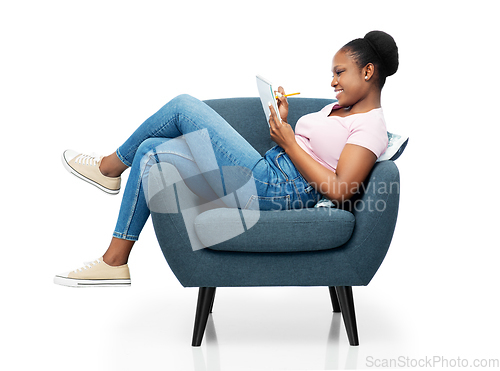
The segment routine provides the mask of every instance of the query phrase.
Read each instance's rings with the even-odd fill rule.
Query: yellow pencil
[[[294,93],[283,95],[281,96],[283,97],[287,97],[291,96],[298,95],[301,93],[299,92],[295,93]],[[276,100],[278,97],[280,96],[276,96]]]

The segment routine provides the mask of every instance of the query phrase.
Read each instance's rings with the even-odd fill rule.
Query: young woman
[[[272,107],[269,121],[271,138],[278,144],[263,157],[220,116],[203,102],[186,95],[173,99],[147,120],[111,155],[99,158],[68,150],[63,153],[63,163],[69,172],[109,193],[116,194],[120,191],[120,176],[127,168],[131,168],[112,241],[102,257],[74,271],[55,276],[54,282],[65,286],[90,286],[131,285],[127,261],[132,248],[149,216],[149,210],[143,187],[143,180],[154,162],[168,162],[174,164],[184,179],[197,179],[187,185],[198,195],[208,200],[214,200],[222,196],[218,186],[209,177],[195,176],[228,166],[236,166],[250,170],[255,182],[255,192],[237,206],[244,208],[274,209],[312,207],[322,196],[340,203],[355,193],[387,146],[387,132],[381,105],[381,92],[387,76],[394,74],[398,67],[398,50],[392,36],[380,31],[371,31],[364,38],[352,40],[334,55],[332,67],[333,77],[331,84],[335,91],[338,103],[329,105],[318,112],[304,116],[298,121],[294,132],[287,122],[288,102],[285,97],[277,98],[281,121]],[[186,138],[202,138],[194,143]],[[285,95],[284,89],[279,87],[278,92]]]

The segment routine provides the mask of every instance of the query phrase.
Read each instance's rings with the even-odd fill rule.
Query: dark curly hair
[[[355,59],[360,68],[365,67],[368,63],[372,63],[378,71],[378,80],[380,89],[384,86],[387,77],[392,75],[397,71],[399,64],[399,59],[398,48],[393,38],[388,34],[382,31],[371,31],[362,38],[354,39],[342,47],[349,55]]]

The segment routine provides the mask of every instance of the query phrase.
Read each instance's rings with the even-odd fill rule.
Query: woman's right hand
[[[285,92],[283,87],[279,86],[277,91],[275,91],[275,94],[278,93],[282,94],[277,99],[277,103],[280,116],[282,120],[282,121],[287,122],[287,118],[289,109],[287,98],[282,95],[285,95]]]

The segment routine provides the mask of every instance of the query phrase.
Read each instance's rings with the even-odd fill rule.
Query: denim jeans
[[[196,194],[208,200],[213,200],[223,196],[227,189],[222,189],[216,180],[206,174],[221,173],[223,168],[232,167],[247,169],[255,181],[254,194],[246,194],[244,200],[240,199],[237,207],[250,209],[271,210],[286,210],[313,206],[322,197],[300,174],[282,148],[275,146],[262,156],[234,129],[219,115],[206,104],[188,95],[182,95],[173,99],[143,123],[116,151],[120,160],[131,169],[125,189],[117,222],[113,236],[118,238],[136,241],[150,214],[143,184],[151,166],[159,162],[168,162],[175,166],[186,183]]]

